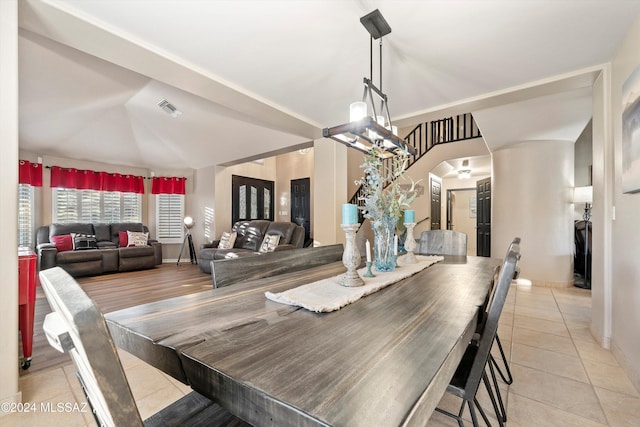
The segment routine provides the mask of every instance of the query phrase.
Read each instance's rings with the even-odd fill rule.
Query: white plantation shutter
[[[18,245],[30,247],[33,246],[33,229],[34,219],[33,212],[34,186],[27,184],[19,184],[18,193]]]
[[[67,223],[78,222],[79,216],[79,200],[78,202],[79,191],[74,189],[55,188],[54,190],[53,205],[53,222],[60,223]]]
[[[180,243],[184,236],[183,232],[184,202],[184,195],[174,194],[156,194],[156,214],[157,238],[160,242],[167,243]]]
[[[80,190],[81,199],[81,204],[79,212],[80,222],[87,223],[94,223],[101,222],[100,192],[96,190]]]
[[[103,213],[102,217],[104,222],[109,223],[121,222],[121,192],[108,192],[104,191],[106,192],[102,192],[103,206]]]
[[[53,222],[62,223],[82,222],[87,223],[96,223],[103,222],[107,223],[120,222],[142,222],[142,195],[135,193],[105,192],[94,190],[84,190],[55,188],[53,192]]]
[[[141,194],[135,193],[120,193],[122,196],[122,222],[142,222],[142,211],[141,207],[142,203],[142,199]]]

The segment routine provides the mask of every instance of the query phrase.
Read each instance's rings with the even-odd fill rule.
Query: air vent
[[[163,98],[158,104],[159,107],[168,114],[175,118],[181,115],[183,113],[167,100]]]

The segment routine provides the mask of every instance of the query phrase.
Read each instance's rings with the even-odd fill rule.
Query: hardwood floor
[[[98,276],[77,278],[78,282],[104,313],[146,303],[179,296],[208,290],[212,288],[211,276],[200,271],[196,265],[188,264],[183,264],[178,267],[174,263],[161,265],[149,270],[109,274]],[[72,362],[67,354],[59,353],[49,345],[43,332],[42,326],[45,316],[51,311],[43,291],[39,286],[36,293],[35,319],[31,367],[27,370],[21,370],[21,376],[32,374],[43,370],[62,366]]]

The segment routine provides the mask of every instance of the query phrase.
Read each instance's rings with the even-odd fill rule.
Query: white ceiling
[[[355,0],[164,0],[25,0],[20,2],[20,148],[37,153],[147,167],[195,168],[259,157],[320,138],[322,128],[347,121],[348,104],[362,95],[362,77],[369,75],[369,36],[358,18],[378,7],[394,31],[383,39],[383,89],[388,95],[392,118],[408,124],[433,111],[462,104],[483,119],[481,129],[491,148],[523,138],[568,138],[589,120],[590,112],[583,109],[590,97],[589,86],[599,65],[610,60],[640,9],[640,0],[564,0],[560,1],[498,0],[439,1]],[[548,94],[550,82],[572,79],[576,89],[561,95]],[[164,97],[184,112],[179,118],[171,118],[155,105]],[[520,90],[533,82],[545,82],[541,90]],[[527,121],[527,130],[515,125],[514,120]],[[552,117],[554,129],[541,130]],[[376,47],[374,81],[378,84]],[[520,99],[504,97],[509,93],[520,93]]]

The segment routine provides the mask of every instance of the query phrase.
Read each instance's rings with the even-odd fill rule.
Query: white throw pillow
[[[260,247],[259,252],[265,253],[268,252],[273,252],[278,245],[280,239],[280,235],[266,235]]]
[[[136,246],[147,246],[149,233],[147,232],[137,232],[127,231],[128,243],[128,247]]]
[[[235,241],[237,237],[237,232],[223,232],[223,233],[220,239],[218,246],[219,249],[232,249],[234,246]]]

